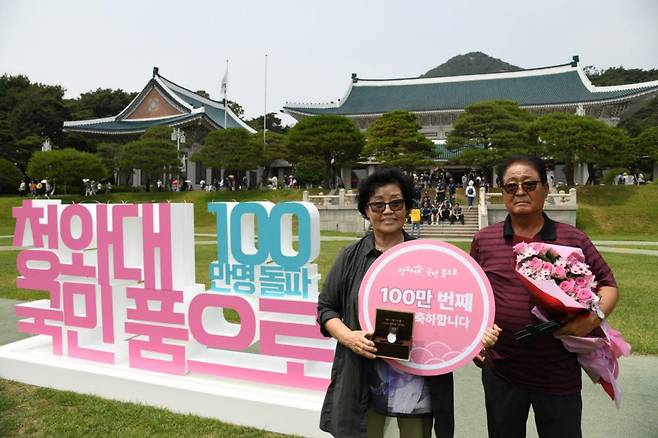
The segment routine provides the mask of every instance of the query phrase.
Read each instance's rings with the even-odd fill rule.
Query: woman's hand
[[[369,359],[374,359],[377,350],[374,346],[374,342],[369,339],[373,336],[373,331],[367,332],[360,330],[346,331],[338,340],[342,344],[355,353]]]
[[[482,343],[484,347],[477,356],[472,359],[475,365],[481,368],[485,360],[484,350],[493,347],[497,341],[502,329],[494,323],[493,327],[487,329],[484,334],[482,338]]]

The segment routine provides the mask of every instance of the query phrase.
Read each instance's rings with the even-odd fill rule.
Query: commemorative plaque
[[[412,339],[414,318],[414,313],[410,312],[403,312],[391,310],[377,309],[376,313],[375,330],[373,336],[373,341],[377,350],[377,356],[395,359],[409,360]]]
[[[473,258],[459,248],[443,242],[431,240],[413,240],[393,247],[380,256],[369,269],[362,282],[359,293],[359,317],[362,330],[374,331],[373,339],[380,355],[395,368],[415,375],[436,375],[450,372],[469,363],[482,349],[481,339],[486,329],[492,326],[495,312],[492,289],[484,272]],[[380,322],[386,320],[388,312],[400,312],[414,315],[409,334],[410,348],[408,358],[404,357],[404,350],[399,348],[396,356],[391,350],[396,344],[403,326],[392,329],[393,325]]]

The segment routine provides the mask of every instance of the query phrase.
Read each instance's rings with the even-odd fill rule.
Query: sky
[[[286,102],[328,102],[345,96],[353,72],[364,78],[396,78],[417,76],[459,54],[477,50],[526,69],[565,63],[578,54],[582,64],[599,67],[658,68],[658,0],[543,0],[375,1],[341,0],[321,1],[130,0],[0,0],[0,74],[25,74],[31,81],[64,86],[67,98],[74,98],[83,92],[103,88],[140,91],[149,80],[156,65],[161,75],[187,88],[207,91],[212,98],[220,99],[220,85],[228,62],[228,98],[242,104],[247,118],[281,110]],[[267,53],[267,88],[265,94],[265,58]]]

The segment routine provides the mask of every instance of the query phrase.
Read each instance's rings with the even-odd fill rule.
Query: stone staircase
[[[473,206],[469,211],[467,207],[463,208],[465,222],[463,226],[459,221],[452,225],[447,221],[440,222],[435,225],[429,225],[425,223],[421,224],[420,233],[421,238],[447,239],[452,238],[472,238],[474,234],[478,231],[478,213],[477,206]],[[407,223],[404,228],[406,232],[411,234],[411,224]]]

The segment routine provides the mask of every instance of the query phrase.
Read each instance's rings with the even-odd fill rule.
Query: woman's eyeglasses
[[[537,189],[537,185],[542,181],[527,181],[520,183],[512,183],[502,184],[502,190],[508,194],[515,194],[518,190],[518,186],[522,186],[524,192],[532,192]]]
[[[398,211],[402,209],[405,205],[405,199],[396,199],[389,202],[375,202],[367,203],[371,211],[376,213],[380,213],[384,212],[387,206],[393,211]]]

